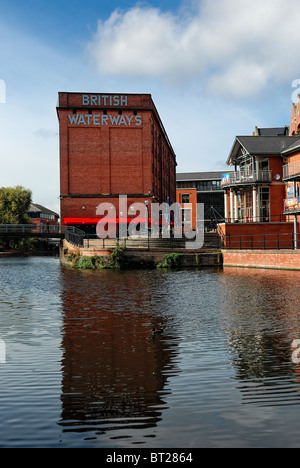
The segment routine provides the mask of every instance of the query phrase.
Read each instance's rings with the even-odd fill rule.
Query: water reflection
[[[152,448],[183,447],[216,447],[299,446],[300,416],[300,366],[292,361],[292,342],[300,338],[299,292],[297,288],[300,273],[279,271],[226,269],[222,271],[207,269],[174,271],[84,272],[63,268],[57,259],[7,259],[0,262],[0,338],[6,342],[7,356],[5,365],[0,365],[0,409],[2,421],[0,428],[0,447],[24,447],[128,447],[137,444]],[[153,338],[151,332],[152,326],[164,329],[164,333]]]
[[[136,272],[76,272],[63,268],[62,277],[63,336],[62,341],[63,354],[62,365],[62,419],[60,423],[65,432],[86,432],[95,437],[111,431],[113,439],[132,438],[132,431],[139,430],[143,437],[155,437],[153,430],[161,419],[163,411],[167,409],[165,398],[170,391],[167,386],[168,377],[179,371],[174,361],[177,345],[167,330],[167,319],[160,313],[159,278]],[[153,327],[166,329],[162,335],[152,335],[151,331]]]
[[[238,387],[242,394],[244,403],[262,406],[293,405],[300,405],[299,386],[299,367],[292,362],[292,344],[294,340],[300,337],[300,331],[299,292],[297,285],[300,278],[300,272],[236,269],[226,268],[224,272],[224,280],[227,286],[224,292],[223,310],[226,332],[231,355],[232,364],[236,371],[236,377],[239,383]]]

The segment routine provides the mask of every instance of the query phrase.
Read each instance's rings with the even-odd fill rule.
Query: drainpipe
[[[230,222],[233,223],[234,221],[234,199],[233,192],[234,191],[230,190]]]
[[[238,220],[238,199],[237,194],[238,193],[234,192],[234,221],[237,222]]]
[[[257,191],[256,187],[253,187],[253,192],[252,190],[253,196],[253,221],[256,222],[257,222]]]
[[[224,207],[225,219],[225,223],[229,222],[228,221],[229,216],[228,213],[228,196],[227,191],[225,191],[224,196]]]
[[[297,215],[295,215],[294,218],[294,247],[296,251],[298,248],[298,234],[297,229],[298,231],[297,222]],[[294,197],[298,196],[297,195],[297,185],[295,180],[294,182]]]

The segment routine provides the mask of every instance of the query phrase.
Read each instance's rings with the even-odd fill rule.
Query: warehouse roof
[[[176,174],[176,178],[177,182],[180,181],[191,181],[210,180],[217,180],[221,179],[221,178],[224,173],[224,171],[220,172],[221,171],[212,171],[210,172],[196,172],[182,173],[178,173]]]

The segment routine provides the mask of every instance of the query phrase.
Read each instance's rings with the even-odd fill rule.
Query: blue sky
[[[72,0],[48,1],[26,0],[0,0],[0,84],[5,82],[6,92],[0,86],[0,186],[13,186],[20,184],[33,190],[33,200],[57,211],[59,207],[59,165],[58,126],[56,112],[57,92],[64,91],[151,93],[162,119],[177,156],[178,172],[222,170],[236,135],[251,134],[256,125],[262,127],[289,125],[294,81],[300,78],[300,69],[297,58],[300,42],[299,28],[295,27],[300,22],[300,6],[298,0],[216,0],[184,0],[136,2],[132,1]]]

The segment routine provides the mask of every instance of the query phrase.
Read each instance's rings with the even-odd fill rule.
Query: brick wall
[[[152,99],[150,95],[98,95],[75,93],[59,93],[59,104],[57,109],[60,131],[61,220],[64,225],[64,218],[95,218],[97,206],[101,203],[112,203],[118,212],[118,195],[128,195],[128,206],[134,202],[144,203],[147,198],[150,203],[155,200],[160,203],[166,202],[169,197],[172,205],[176,200],[176,157]]]
[[[294,230],[294,224],[292,223],[282,222],[284,223],[239,223],[233,224],[226,223],[218,225],[218,232],[221,237],[225,239],[225,246],[229,248],[238,249],[245,249],[253,247],[259,249],[277,249],[279,239],[279,248],[292,248],[293,246],[292,242]],[[300,232],[300,227],[298,224],[298,232]]]
[[[197,189],[177,189],[176,192],[176,199],[177,203],[182,207],[180,208],[184,208],[184,204],[182,201],[182,195],[189,195],[189,203],[190,204],[185,207],[192,210],[191,217],[191,223],[192,223],[191,227],[192,229],[196,229],[197,225]]]
[[[234,266],[232,267],[255,268],[286,269],[287,270],[300,270],[300,251],[283,251],[271,250],[267,252],[263,251],[233,251],[223,250],[223,266],[226,267]]]

